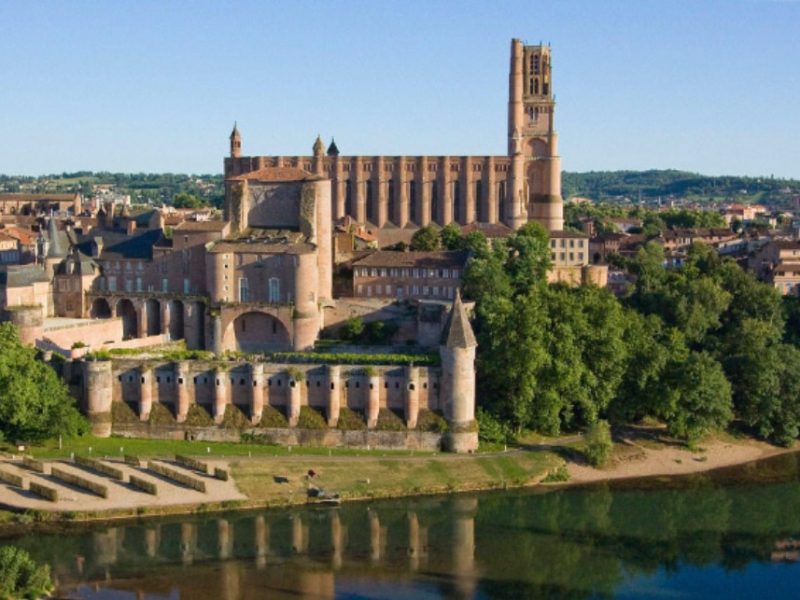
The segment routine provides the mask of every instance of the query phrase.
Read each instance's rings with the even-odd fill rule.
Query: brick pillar
[[[264,403],[264,388],[263,363],[251,363],[250,367],[251,371],[251,388],[252,392],[251,399],[251,420],[252,424],[257,424],[262,418]]]
[[[222,354],[222,324],[221,317],[218,313],[213,315],[212,319],[213,337],[213,344],[212,348],[214,353],[218,356]],[[186,326],[186,322],[184,322],[184,326]]]
[[[462,166],[461,189],[461,193],[464,198],[464,207],[463,220],[465,225],[475,221],[476,209],[476,202],[481,200],[476,198],[475,191],[475,184],[473,178],[473,171],[474,165],[471,157],[465,157]]]
[[[290,427],[296,427],[299,416],[301,404],[301,394],[302,386],[301,382],[296,381],[289,376],[288,383],[289,402],[288,405],[287,416]]]
[[[419,226],[427,226],[431,221],[431,199],[430,186],[427,179],[428,163],[427,157],[423,156],[419,160],[417,175],[416,179],[417,183],[417,195],[420,203],[419,222]]]
[[[164,301],[160,303],[161,325],[161,334],[169,334],[170,332],[171,314],[169,301]]]
[[[138,303],[137,322],[137,338],[146,337],[148,328],[147,307],[147,303],[144,301]]]
[[[363,164],[360,157],[357,157],[353,163],[354,172],[351,175],[352,187],[353,185],[352,193],[355,200],[356,216],[356,220],[360,223],[366,222],[366,208],[363,172]]]
[[[450,183],[451,179],[450,172],[450,162],[449,157],[442,157],[438,174],[438,184],[440,189],[439,200],[441,206],[440,210],[442,215],[440,225],[444,226],[453,221],[454,209]]]
[[[214,372],[214,394],[213,415],[215,423],[219,424],[223,420],[228,399],[227,391],[229,386],[228,378],[228,374],[225,370],[217,368]]]
[[[176,399],[176,420],[179,422],[184,422],[188,413],[190,402],[190,378],[189,363],[182,361],[175,364],[174,380],[176,391],[175,395]]]
[[[181,545],[182,563],[185,565],[192,565],[194,552],[196,528],[195,524],[190,522],[183,522],[181,525],[180,537],[181,541]]]
[[[489,223],[497,223],[499,218],[499,210],[497,194],[497,184],[495,176],[495,164],[494,157],[489,157],[485,169],[483,181],[484,181],[484,194],[487,200],[487,209],[486,214]]]
[[[379,156],[375,164],[376,171],[373,175],[373,184],[374,186],[373,193],[377,199],[377,226],[383,227],[388,219],[391,218],[388,214],[388,201],[385,174],[385,166],[384,157]]]
[[[232,529],[230,523],[227,519],[220,519],[217,521],[218,537],[218,558],[224,560],[231,557],[233,545],[232,534]]]
[[[399,157],[397,164],[398,176],[395,180],[399,189],[396,190],[398,201],[399,213],[397,219],[397,225],[402,228],[408,223],[410,214],[408,182],[408,177],[406,171],[407,162],[405,157]]]
[[[405,414],[406,424],[409,429],[414,429],[416,426],[419,412],[418,369],[415,367],[406,367],[406,374],[405,397]]]
[[[374,428],[377,424],[380,406],[380,385],[381,379],[378,374],[370,374],[368,380],[368,392],[366,416],[367,418],[367,427],[370,429]]]
[[[143,366],[139,368],[140,382],[140,391],[139,414],[140,421],[147,421],[151,412],[153,399],[152,380],[152,371],[147,367]]]
[[[328,398],[327,415],[328,427],[337,427],[340,411],[341,386],[340,373],[340,367],[335,365],[328,365],[327,370]]]

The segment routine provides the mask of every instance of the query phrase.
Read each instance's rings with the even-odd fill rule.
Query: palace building
[[[539,222],[549,231],[563,230],[563,207],[561,193],[561,168],[554,122],[554,101],[550,46],[525,44],[515,38],[511,44],[508,111],[508,155],[502,156],[342,156],[332,140],[326,151],[319,136],[314,144],[312,156],[242,156],[242,136],[235,125],[230,137],[230,156],[225,159],[224,170],[226,181],[268,168],[292,168],[299,169],[331,180],[331,214],[334,219],[349,217],[382,230],[398,228],[408,232],[407,237],[418,227],[434,223],[440,226],[449,224],[500,223],[516,229],[530,220]]]

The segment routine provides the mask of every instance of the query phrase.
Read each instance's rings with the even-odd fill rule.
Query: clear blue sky
[[[552,43],[560,150],[565,170],[676,168],[711,174],[771,175],[800,178],[800,2],[788,0],[586,1],[443,2],[434,0],[305,2],[99,1],[39,2],[0,0],[0,173],[37,174],[83,170],[220,173],[234,119],[240,124],[244,154],[308,154],[318,132],[327,142],[333,134],[343,154],[503,154],[505,150],[509,38]]]

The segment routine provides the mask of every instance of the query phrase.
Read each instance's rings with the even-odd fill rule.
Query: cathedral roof
[[[302,169],[294,167],[265,167],[260,169],[232,177],[227,179],[231,181],[242,181],[246,180],[250,181],[271,182],[285,182],[311,180],[317,180],[319,177]]]
[[[455,299],[444,331],[445,337],[445,345],[449,348],[471,348],[477,346],[477,342],[463,303],[461,299],[460,291],[457,290]]]

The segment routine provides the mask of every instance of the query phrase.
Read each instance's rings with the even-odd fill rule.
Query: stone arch
[[[543,140],[539,138],[533,138],[528,141],[529,149],[529,156],[539,158],[546,157],[549,155],[547,143]]]
[[[171,340],[185,339],[184,309],[184,305],[182,301],[178,300],[170,300],[167,307],[169,314],[169,334]]]
[[[147,317],[146,322],[146,327],[147,331],[142,333],[148,336],[157,335],[161,333],[161,311],[160,302],[155,299],[149,299],[145,301],[144,306],[145,313]]]
[[[241,312],[232,318],[224,329],[223,340],[223,349],[250,352],[291,350],[291,333],[284,321],[277,316],[263,311],[251,310]]]
[[[123,339],[134,338],[138,336],[138,315],[135,306],[131,300],[124,298],[117,301],[115,312],[116,316],[122,319],[123,329]]]
[[[96,319],[107,319],[112,317],[112,311],[108,301],[104,298],[96,298],[92,303],[90,310],[90,317]]]

